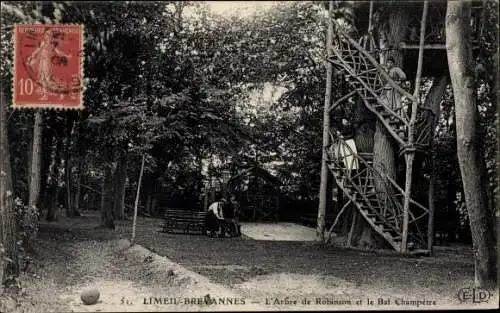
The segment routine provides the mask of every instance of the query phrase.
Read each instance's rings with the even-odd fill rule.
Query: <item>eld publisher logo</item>
[[[458,299],[462,303],[487,303],[493,294],[490,291],[479,288],[461,288],[457,294]]]

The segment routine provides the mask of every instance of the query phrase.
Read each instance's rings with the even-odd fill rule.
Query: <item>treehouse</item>
[[[280,187],[282,184],[280,180],[258,164],[245,169],[234,175],[229,179],[227,188],[231,194],[235,195],[241,207],[242,214],[241,219],[248,221],[277,221],[280,205]]]
[[[401,55],[401,65],[408,77],[416,77],[418,56],[423,5],[423,1],[381,1],[363,2],[355,3],[356,27],[361,34],[371,34],[378,48],[383,53]],[[446,1],[430,1],[427,14],[425,31],[424,54],[422,68],[422,77],[436,77],[447,75],[448,71],[445,38]],[[472,49],[476,50],[479,39],[483,30],[482,26],[483,9],[480,1],[473,1],[471,9],[471,37]]]
[[[433,136],[435,115],[447,83],[434,81],[425,103],[421,101],[420,92],[422,77],[442,77],[448,75],[444,33],[446,2],[369,2],[355,2],[355,27],[349,27],[331,17],[329,29],[328,60],[334,69],[335,77],[329,76],[327,82],[335,79],[340,92],[336,99],[326,99],[325,116],[329,116],[324,128],[323,161],[334,177],[336,187],[346,200],[339,208],[335,220],[350,220],[352,224],[347,235],[347,245],[352,245],[353,238],[358,238],[358,243],[372,243],[380,248],[390,248],[402,253],[427,254],[432,253],[433,237],[433,207],[431,181],[421,173],[432,173],[432,165],[428,158]],[[481,7],[474,5],[471,14],[472,44],[480,33]],[[393,58],[398,69],[386,67],[388,58]],[[322,180],[322,191],[328,187],[327,178]],[[346,133],[346,127],[353,124],[355,131]],[[421,194],[429,195],[429,199],[422,199]],[[328,233],[335,229],[334,222]]]

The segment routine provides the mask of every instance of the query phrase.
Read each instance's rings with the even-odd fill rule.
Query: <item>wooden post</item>
[[[356,226],[356,222],[358,214],[357,210],[354,206],[352,212],[352,220],[351,227],[348,234],[347,241],[347,245],[348,247],[352,247],[352,242],[354,234],[354,231]]]
[[[133,221],[132,232],[131,245],[134,245],[136,233],[136,225],[138,208],[140,191],[145,161],[145,153],[143,153],[141,166],[137,189],[136,197],[134,207],[134,212]]]
[[[413,162],[415,157],[414,142],[414,128],[416,120],[418,107],[420,102],[419,95],[419,91],[421,80],[423,57],[425,38],[425,31],[428,8],[428,1],[425,1],[424,4],[421,22],[419,49],[417,71],[415,81],[414,99],[412,102],[412,109],[408,131],[408,145],[409,149],[405,150],[406,169],[404,201],[403,206],[403,223],[402,238],[400,252],[407,253],[408,230],[410,199],[411,195]]]
[[[209,194],[208,196],[209,188],[209,182],[206,180],[204,180],[204,193],[203,206],[203,210],[206,212],[208,212],[208,200]]]
[[[276,198],[276,222],[279,222],[280,216],[280,196],[279,191]]]
[[[432,161],[431,172],[430,176],[431,175],[429,183],[428,208],[429,210],[428,222],[427,237],[427,248],[429,252],[429,256],[433,254],[433,244],[434,228],[433,230],[434,224],[434,191],[435,175],[433,170],[434,168],[434,161]]]
[[[331,98],[333,70],[333,65],[328,61],[326,61],[326,68],[327,74],[324,106],[323,123],[322,154],[321,175],[317,224],[316,236],[318,241],[324,242],[325,238],[325,216],[327,203],[328,173],[326,149],[329,144],[329,136],[330,120],[329,109],[331,102]],[[332,17],[333,5],[333,1],[329,1],[328,28],[326,44],[327,54],[329,60],[332,56],[331,48],[332,48],[333,24]]]
[[[369,15],[369,19],[368,32],[370,36],[372,35],[373,27],[373,21],[372,23],[373,17],[373,7],[374,5],[373,0],[370,1]]]

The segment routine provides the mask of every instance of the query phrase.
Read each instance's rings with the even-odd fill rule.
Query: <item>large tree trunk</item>
[[[31,161],[29,181],[29,192],[28,209],[24,217],[25,242],[29,244],[33,244],[36,238],[36,235],[38,223],[38,209],[37,205],[40,191],[41,165],[40,163],[41,159],[42,145],[41,147],[42,139],[42,112],[38,110],[35,113],[34,120],[33,133]]]
[[[115,175],[115,181],[114,185],[115,189],[114,196],[114,208],[113,212],[115,220],[123,220],[125,217],[125,209],[124,211],[125,204],[125,200],[127,169],[127,151],[122,151],[119,157],[118,163]]]
[[[392,137],[381,123],[377,120],[375,130],[373,151],[374,155],[373,160],[374,168],[382,174],[390,177],[395,180],[397,175],[397,148]],[[405,35],[406,27],[409,21],[409,16],[407,11],[403,5],[395,3],[395,6],[389,8],[389,17],[384,27],[379,28],[379,37],[384,37],[388,41],[385,43],[390,49],[390,55],[394,57],[396,65],[401,67],[402,63],[402,53],[398,48]],[[360,236],[354,236],[355,244],[369,248],[375,248],[380,247],[384,244],[377,235],[362,218],[357,221],[358,226],[355,232]],[[386,192],[384,185],[384,179],[376,179],[375,184],[375,188],[380,192]],[[380,62],[384,64],[388,55],[382,53],[380,57]],[[388,104],[389,108],[392,105]]]
[[[375,129],[376,117],[365,105],[362,99],[356,97],[355,103],[354,116],[355,136],[355,140],[357,151],[361,153],[373,153],[374,145],[374,135]]]
[[[434,174],[435,164],[435,159],[433,156],[435,152],[433,143],[434,141],[434,132],[440,117],[441,111],[441,102],[445,94],[449,80],[449,76],[443,76],[439,78],[434,78],[434,80],[428,95],[425,100],[424,107],[430,109],[433,114],[433,118],[427,121],[432,129],[430,143],[431,141],[430,150],[427,155],[422,156],[425,164],[416,162],[415,166],[420,165],[423,171],[419,171],[417,167],[414,172],[417,174],[413,182],[416,190],[420,190],[422,192],[417,193],[416,198],[419,203],[423,204],[428,203],[429,215],[427,226],[427,248],[431,254],[434,243],[434,233],[435,199],[434,195],[435,191],[436,175]],[[419,172],[425,173],[429,175],[427,193],[425,191],[427,186],[421,186],[428,180],[422,175],[418,175]]]
[[[10,260],[3,259],[0,263],[1,266],[0,271],[0,286],[8,279],[11,280],[19,275],[18,254],[17,242],[18,238],[16,216],[13,199],[12,177],[7,129],[7,120],[6,116],[7,112],[6,108],[7,104],[3,90],[0,90],[0,231],[0,239],[5,253],[0,253],[0,257],[5,257]]]
[[[493,209],[488,204],[484,164],[480,153],[481,139],[477,133],[479,118],[476,102],[474,78],[472,76],[474,72],[470,35],[470,3],[462,1],[452,1],[447,3],[446,26],[446,44],[449,67],[455,102],[455,106],[457,141],[457,151],[467,209],[469,216],[475,260],[475,282],[478,287],[495,287],[497,275],[496,262],[496,240],[494,228],[494,219]]]
[[[374,166],[381,174],[385,174],[396,180],[397,171],[396,173],[397,166],[396,148],[394,140],[382,124],[378,120],[377,122],[374,138]],[[400,4],[396,4],[394,7],[390,7],[388,20],[385,29],[382,28],[380,31],[386,33],[380,37],[386,37],[388,47],[394,50],[389,50],[390,56],[394,57],[396,66],[402,67],[403,60],[403,56],[398,47],[400,42],[404,40],[406,28],[409,22],[409,16],[406,8]],[[382,191],[382,182],[380,181],[375,183],[378,190]],[[388,55],[382,54],[380,61],[384,64]],[[387,105],[391,108],[391,103]]]
[[[356,146],[358,153],[374,153],[374,136],[375,132],[376,118],[373,113],[366,108],[362,99],[356,97],[354,113],[355,137]],[[377,241],[375,244],[374,234],[372,232],[372,228],[358,212],[355,207],[351,214],[351,227],[348,231],[352,230],[350,239],[352,245],[362,247],[380,246],[382,244]],[[360,163],[360,169],[364,169],[364,164]]]

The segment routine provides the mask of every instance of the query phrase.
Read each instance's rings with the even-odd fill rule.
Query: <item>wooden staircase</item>
[[[374,113],[390,134],[403,149],[408,143],[408,130],[409,126],[411,102],[415,100],[413,96],[391,79],[382,67],[376,60],[374,56],[346,34],[339,29],[332,50],[334,56],[328,60],[336,66],[338,72],[343,74],[350,87],[355,90],[369,110]],[[419,106],[417,113],[415,148],[425,151],[428,147],[432,138],[431,133],[431,127],[434,117],[431,110]],[[395,101],[396,96],[403,100]]]
[[[384,190],[376,192],[375,183],[375,178],[383,182],[383,178],[372,166],[373,154],[362,154],[348,153],[343,156],[334,155],[333,149],[329,149],[327,153],[328,157],[328,165],[338,185],[355,206],[366,221],[393,249],[399,251],[401,238],[400,208],[388,195],[389,186],[384,183]],[[347,145],[342,138],[331,133],[334,144],[331,146]],[[356,163],[355,169],[350,170],[352,163]]]
[[[385,176],[380,174],[373,166],[373,153],[355,153],[351,150],[342,136],[338,133],[330,132],[332,144],[327,150],[328,166],[338,185],[355,206],[366,221],[394,250],[400,251],[402,236],[403,211],[402,202],[404,191],[392,181]],[[425,245],[425,235],[416,226],[416,231],[409,234],[409,247],[414,249]],[[414,223],[428,214],[428,210],[412,201],[413,205],[418,205],[423,213],[417,217],[412,213],[410,222]],[[347,153],[335,153],[335,147],[344,146]]]
[[[403,230],[403,210],[404,190],[394,181],[386,175],[377,171],[373,166],[373,154],[358,154],[351,150],[340,133],[330,130],[330,136],[332,145],[326,152],[329,167],[338,185],[370,226],[378,234],[396,251],[402,252],[401,245]],[[374,113],[403,151],[409,147],[408,133],[412,103],[414,96],[409,93],[392,80],[376,59],[375,54],[367,51],[338,27],[337,34],[334,39],[332,49],[333,54],[329,60],[344,77],[350,88],[356,92],[370,111]],[[408,250],[412,253],[426,252],[426,233],[422,231],[424,219],[429,217],[429,210],[410,198],[410,205],[408,229]],[[428,150],[432,136],[432,122],[434,117],[432,111],[418,106],[414,143],[411,148],[423,151]],[[344,153],[339,153],[334,147],[344,146]],[[355,170],[351,169],[353,164],[357,165]],[[394,101],[394,97],[399,97],[398,101]]]

